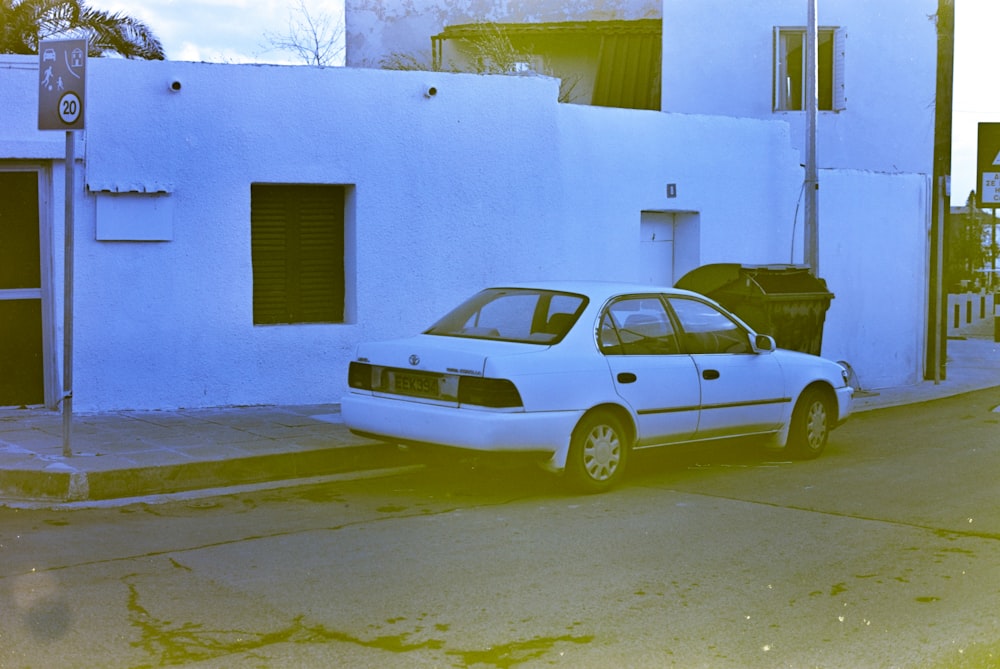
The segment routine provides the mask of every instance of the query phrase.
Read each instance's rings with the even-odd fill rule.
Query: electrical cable
[[[801,204],[806,184],[805,180],[803,182],[800,191],[793,218],[793,225],[791,238],[790,257],[789,264],[794,264],[795,231],[796,232],[798,212]]]

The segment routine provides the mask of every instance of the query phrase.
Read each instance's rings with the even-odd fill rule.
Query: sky
[[[86,4],[93,8],[111,12],[119,12],[145,22],[160,40],[168,60],[240,63],[303,64],[292,53],[273,50],[266,35],[288,33],[290,21],[298,16],[297,8],[302,4],[315,19],[325,14],[333,17],[343,26],[343,0],[92,0]]]
[[[343,1],[338,0],[92,0],[89,6],[108,11],[119,11],[145,22],[160,39],[169,60],[245,63],[249,62],[291,64],[299,62],[292,53],[273,50],[266,34],[286,33],[295,8],[302,2],[313,17],[326,13],[342,21]],[[970,190],[978,190],[976,182],[978,122],[1000,122],[1000,54],[996,46],[1000,41],[1000,0],[955,0],[956,12],[953,106],[952,206],[964,206]],[[824,0],[819,0],[820,20]]]
[[[1000,0],[956,0],[955,53],[953,92],[953,124],[951,206],[965,206],[970,191],[979,190],[976,177],[978,122],[1000,123],[1000,54],[997,49],[1000,38]]]

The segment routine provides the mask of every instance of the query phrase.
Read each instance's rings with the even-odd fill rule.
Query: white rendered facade
[[[547,279],[674,280],[701,263],[800,263],[793,222],[802,179],[798,146],[784,121],[558,104],[558,81],[546,78],[345,69],[91,59],[88,70],[86,130],[77,134],[74,408],[78,411],[336,402],[345,389],[347,363],[357,342],[417,332],[466,295],[490,284]],[[923,229],[904,233],[884,220],[925,221],[930,204],[923,175],[876,173],[856,169],[823,172],[823,221],[841,221],[822,230],[823,275],[835,297],[828,313],[823,355],[852,362],[867,387],[914,383],[920,378],[923,340],[901,324],[921,322],[925,295],[920,275],[926,249]],[[255,325],[250,235],[251,184],[335,184],[344,192],[344,316],[341,322]],[[1,56],[0,170],[38,172],[46,404],[58,398],[61,349],[64,133],[36,130],[37,58]],[[897,270],[885,271],[885,245],[891,243]]]

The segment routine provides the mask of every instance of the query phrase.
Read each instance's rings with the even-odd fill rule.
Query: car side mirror
[[[754,347],[756,352],[771,352],[777,349],[775,340],[772,336],[768,335],[757,334],[755,337]]]

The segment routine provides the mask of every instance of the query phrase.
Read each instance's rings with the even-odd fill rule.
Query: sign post
[[[85,129],[85,79],[88,47],[86,39],[42,40],[39,45],[39,85],[38,130],[64,130],[66,134],[65,165],[65,187],[64,278],[63,359],[63,390],[61,400],[63,424],[63,454],[66,458],[72,455],[71,441],[72,427],[74,258],[75,176],[75,131]]]

